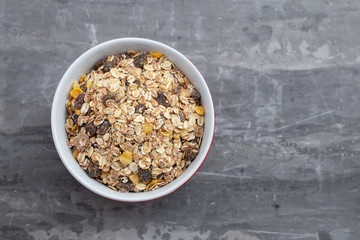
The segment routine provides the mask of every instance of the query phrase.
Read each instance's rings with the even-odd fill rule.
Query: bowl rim
[[[141,38],[128,37],[126,38],[119,38],[106,41],[96,45],[88,49],[84,52],[73,62],[72,62],[63,75],[57,86],[52,102],[51,115],[51,128],[53,140],[58,154],[62,162],[73,177],[83,186],[92,192],[107,199],[120,202],[143,202],[155,200],[161,198],[170,194],[181,188],[184,185],[196,174],[204,162],[209,153],[213,142],[215,131],[215,109],[211,93],[204,78],[201,73],[191,61],[183,54],[177,50],[163,43],[149,39]],[[206,152],[197,169],[189,176],[174,188],[167,191],[161,194],[158,194],[152,197],[154,191],[144,192],[142,193],[144,194],[148,193],[149,196],[142,200],[127,199],[127,197],[117,197],[107,196],[98,190],[93,189],[85,183],[86,180],[76,174],[74,169],[73,169],[68,165],[67,160],[60,145],[61,140],[58,135],[59,129],[56,129],[55,118],[57,115],[57,109],[55,109],[62,96],[62,85],[65,85],[67,81],[69,73],[73,70],[74,66],[81,64],[87,56],[95,53],[109,44],[120,44],[128,41],[134,41],[141,42],[145,44],[154,45],[167,49],[175,53],[184,59],[179,61],[187,61],[193,68],[201,82],[201,84],[205,89],[210,100],[210,104],[212,109],[212,113],[210,117],[213,123],[209,127],[211,131],[210,134],[211,139]],[[120,192],[114,192],[115,193],[122,193]],[[137,194],[136,192],[131,194]]]

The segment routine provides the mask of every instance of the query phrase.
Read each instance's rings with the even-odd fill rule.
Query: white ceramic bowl
[[[215,122],[214,107],[211,95],[205,80],[195,66],[182,54],[176,50],[164,44],[151,40],[139,38],[122,38],[108,41],[98,45],[90,49],[84,53],[75,61],[70,66],[63,76],[58,86],[53,99],[51,115],[51,124],[53,139],[58,153],[65,166],[74,178],[87,188],[97,194],[109,199],[127,202],[138,202],[152,200],[162,197],[175,191],[188,181],[198,170],[204,161],[210,149],[215,129]],[[160,52],[166,56],[184,73],[200,93],[202,105],[205,109],[205,122],[203,138],[198,156],[180,176],[168,184],[153,191],[136,193],[124,193],[115,191],[89,177],[85,171],[80,167],[76,159],[72,156],[72,152],[66,143],[67,135],[64,127],[66,115],[65,103],[68,97],[73,82],[78,79],[84,74],[88,73],[96,62],[112,54],[116,54],[128,51],[129,50],[138,50],[145,51]]]

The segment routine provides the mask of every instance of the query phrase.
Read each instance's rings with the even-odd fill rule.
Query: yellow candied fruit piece
[[[74,112],[79,116],[80,116],[81,112],[81,111],[82,110],[78,109]]]
[[[102,179],[107,177],[107,176],[111,173],[102,171],[100,175],[101,180]]]
[[[93,80],[88,80],[86,84],[86,88],[90,88],[92,86],[93,82]]]
[[[81,94],[83,91],[79,88],[75,88],[70,92],[70,96],[74,98],[78,98],[76,97]]]
[[[133,174],[129,176],[129,178],[133,184],[137,184],[139,181],[139,176],[137,174]]]
[[[150,181],[150,182],[146,187],[147,191],[148,190],[156,184],[160,182],[163,182],[163,180],[159,179],[154,179]]]
[[[147,123],[147,122],[143,124],[142,127],[144,133],[146,134],[152,131],[153,129],[153,124],[151,123]]]
[[[78,82],[76,81],[74,81],[73,86],[72,84],[73,89],[80,88],[80,86]]]
[[[74,125],[71,130],[72,131],[76,131],[77,127],[77,125]]]
[[[166,132],[162,132],[160,133],[164,136],[169,136],[173,133],[172,132],[168,132],[164,131]]]
[[[162,53],[154,52],[150,52],[150,53],[153,57],[158,58],[162,57],[164,55]]]
[[[205,109],[201,106],[196,106],[195,108],[195,112],[200,115],[204,115],[205,113]]]
[[[78,157],[79,151],[77,150],[75,150],[72,154],[75,159]]]
[[[130,151],[124,151],[123,154],[122,153],[119,157],[120,162],[125,165],[129,165],[133,160],[132,152]]]
[[[79,81],[81,83],[83,83],[85,79],[86,75],[82,75]]]

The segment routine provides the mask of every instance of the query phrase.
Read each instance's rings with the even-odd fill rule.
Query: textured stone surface
[[[30,0],[22,1],[1,0],[0,6],[0,239],[236,239],[255,240],[295,239],[304,240],[360,240],[360,159],[359,155],[360,87],[360,2],[356,0],[331,1],[296,0],[188,1],[109,1]],[[181,189],[167,197],[152,202],[133,204],[115,202],[101,198],[85,189],[68,173],[59,158],[52,141],[50,126],[50,111],[52,98],[60,78],[70,64],[83,52],[98,43],[115,38],[129,36],[142,37],[161,41],[183,52],[202,72],[213,95],[215,105],[217,126],[213,146],[207,159],[197,175]]]

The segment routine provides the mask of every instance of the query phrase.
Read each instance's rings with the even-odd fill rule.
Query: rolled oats
[[[111,56],[96,63],[90,72],[74,82],[65,106],[68,114],[64,125],[68,136],[68,143],[74,157],[82,168],[87,171],[88,175],[114,190],[128,192],[150,191],[167,184],[184,172],[187,167],[197,156],[203,134],[205,111],[201,104],[200,95],[184,74],[178,70],[172,62],[160,53],[148,53],[129,51],[127,53]]]

